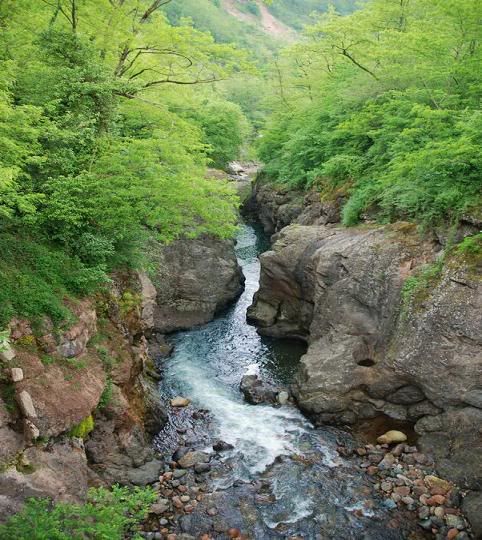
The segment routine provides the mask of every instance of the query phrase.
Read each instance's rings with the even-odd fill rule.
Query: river
[[[269,246],[254,225],[243,224],[238,234],[236,252],[246,278],[246,288],[236,303],[210,323],[172,336],[175,351],[165,364],[161,392],[165,399],[178,395],[185,396],[192,400],[192,407],[172,411],[168,424],[157,440],[158,449],[165,457],[181,446],[212,452],[212,443],[216,438],[232,445],[235,449],[212,457],[213,470],[205,482],[227,526],[236,526],[251,538],[261,539],[297,537],[302,538],[390,539],[401,538],[398,531],[387,531],[382,522],[387,518],[379,500],[374,500],[369,485],[354,466],[337,453],[337,446],[354,444],[349,435],[334,429],[314,429],[293,404],[280,407],[246,404],[239,390],[240,379],[247,373],[258,373],[261,378],[280,384],[290,383],[304,348],[304,344],[261,337],[254,328],[246,323],[246,311],[258,286],[260,267],[258,255]],[[216,530],[216,523],[200,509],[178,521],[179,530],[195,535],[209,528]],[[226,538],[222,534],[213,538]]]

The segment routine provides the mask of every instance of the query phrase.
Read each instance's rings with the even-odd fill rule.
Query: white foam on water
[[[175,371],[177,382],[188,391],[188,396],[196,406],[209,410],[214,417],[220,439],[234,446],[236,450],[244,455],[244,465],[253,474],[264,471],[278,456],[291,454],[296,451],[296,440],[310,425],[297,410],[291,407],[276,408],[262,405],[249,405],[242,400],[239,393],[217,381],[214,374],[209,372],[209,368],[198,365],[178,353],[175,360]]]

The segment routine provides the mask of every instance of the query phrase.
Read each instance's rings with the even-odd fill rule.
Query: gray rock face
[[[31,497],[48,497],[58,500],[78,503],[84,499],[87,489],[88,466],[83,448],[75,447],[72,442],[57,443],[48,449],[33,447],[26,450],[22,457],[24,468],[12,466],[3,471],[0,477],[0,520],[13,513],[19,511],[25,499]]]
[[[195,239],[185,239],[176,241],[170,245],[156,248],[156,273],[153,283],[157,291],[157,302],[153,315],[155,332],[166,333],[206,323],[214,317],[215,313],[225,307],[240,294],[243,288],[244,279],[235,255],[233,242],[209,237]]]
[[[333,202],[322,202],[320,193],[314,190],[307,193],[302,190],[297,190],[264,182],[260,175],[253,185],[252,194],[243,207],[243,212],[255,214],[257,219],[261,222],[266,233],[272,234],[292,223],[297,223],[303,225],[324,225],[330,223],[339,223],[340,216],[341,199]]]
[[[352,229],[292,225],[278,233],[273,249],[261,257],[262,270],[259,290],[249,311],[249,317],[265,335],[302,337],[309,342],[308,352],[302,359],[293,390],[300,406],[318,422],[356,423],[360,420],[382,415],[392,419],[415,422],[423,447],[435,449],[439,465],[447,477],[472,489],[479,489],[482,480],[480,427],[481,423],[482,355],[482,283],[468,271],[449,265],[424,299],[401,312],[401,291],[404,281],[419,264],[436,258],[432,245],[422,243],[407,227],[363,227]]]

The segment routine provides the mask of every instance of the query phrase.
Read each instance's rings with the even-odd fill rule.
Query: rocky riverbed
[[[156,439],[156,447],[165,460],[164,470],[155,486],[160,494],[142,534],[148,538],[187,539],[264,538],[317,539],[340,538],[344,539],[471,538],[472,532],[460,509],[465,492],[437,475],[432,455],[423,453],[413,442],[396,444],[362,444],[359,436],[337,428],[315,427],[298,412],[289,393],[289,383],[295,374],[297,353],[286,344],[285,357],[291,358],[291,370],[282,370],[283,358],[271,346],[279,341],[263,337],[245,323],[245,313],[257,284],[256,237],[245,227],[236,249],[246,277],[246,290],[235,306],[207,325],[175,336],[173,356],[163,364],[161,391],[166,401],[171,401],[168,423]],[[382,423],[373,428],[378,436],[384,432]]]

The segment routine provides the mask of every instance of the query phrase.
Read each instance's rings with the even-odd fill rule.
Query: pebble
[[[445,510],[444,507],[440,506],[437,506],[434,511],[434,515],[439,518],[443,518],[445,514]]]
[[[379,469],[390,469],[395,463],[396,458],[391,453],[387,453],[379,463],[378,466]]]
[[[380,488],[381,486],[382,491],[389,492],[392,490],[392,486],[391,482],[385,481],[383,483],[382,481]]]
[[[450,528],[456,528],[460,530],[464,529],[465,525],[464,520],[459,516],[449,514],[445,516],[445,520],[447,524]]]
[[[183,508],[183,504],[179,497],[176,496],[172,498],[172,502],[174,506],[178,509],[182,509]]]
[[[159,522],[160,526],[164,526],[168,524],[168,520],[164,518],[160,519]]]
[[[186,470],[182,469],[176,469],[175,471],[174,469],[173,475],[175,479],[179,479],[183,477],[187,472]]]
[[[187,495],[183,495],[185,496],[181,496],[180,499],[183,503],[186,503],[190,501],[190,497]]]
[[[444,504],[446,500],[444,496],[440,495],[434,495],[429,498],[426,501],[429,506],[437,506],[442,505]]]
[[[419,509],[418,513],[418,517],[422,520],[428,518],[430,515],[430,511],[428,507],[427,506],[423,506]]]
[[[402,497],[405,497],[410,495],[410,488],[407,486],[398,486],[400,487],[395,487],[393,491],[398,494]]]
[[[447,533],[447,540],[453,540],[457,537],[459,533],[458,529],[454,528],[451,528]]]
[[[234,539],[239,538],[241,534],[240,530],[236,528],[230,528],[227,532],[229,538]]]
[[[217,509],[215,508],[210,508],[205,512],[210,516],[216,516],[218,513]]]

